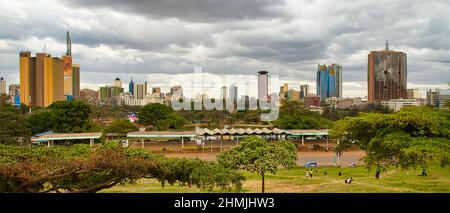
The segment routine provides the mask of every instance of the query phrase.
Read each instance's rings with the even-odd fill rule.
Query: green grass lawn
[[[316,192],[333,193],[354,192],[358,193],[371,192],[415,192],[424,193],[429,192],[450,193],[450,169],[433,166],[428,169],[428,177],[417,176],[421,173],[421,169],[409,170],[392,169],[382,173],[379,181],[374,178],[374,171],[368,171],[365,167],[347,168],[341,168],[342,176],[338,176],[339,168],[330,167],[328,168],[318,168],[318,174],[314,174],[313,179],[307,179],[304,177],[305,171],[305,167],[298,167],[290,170],[286,169],[282,169],[275,175],[266,175],[266,192],[284,193],[295,192]],[[130,184],[120,185],[100,191],[107,193],[179,193],[208,192],[194,187],[190,188],[185,186],[180,186],[176,185],[172,186],[166,184],[164,190],[156,179],[140,179],[137,184]],[[258,175],[243,171],[246,178],[241,192],[261,192],[261,179]],[[345,177],[353,177],[354,181],[350,184],[344,183]],[[324,175],[325,169],[328,174]],[[213,191],[216,192],[224,192],[222,191]]]

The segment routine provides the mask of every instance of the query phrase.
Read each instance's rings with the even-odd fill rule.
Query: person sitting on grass
[[[345,180],[345,183],[349,184],[353,181],[352,177],[348,178],[348,176]]]

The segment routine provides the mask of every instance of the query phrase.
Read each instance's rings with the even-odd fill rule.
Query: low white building
[[[161,94],[159,93],[147,94],[143,99],[139,99],[134,96],[129,94],[130,93],[122,93],[117,99],[117,104],[119,105],[138,106],[144,106],[151,103],[158,103],[162,104],[164,103],[164,99],[161,98]]]
[[[389,101],[385,101],[381,102],[382,105],[387,107],[395,112],[399,111],[402,107],[407,106],[420,106],[420,100],[416,99],[392,99]]]

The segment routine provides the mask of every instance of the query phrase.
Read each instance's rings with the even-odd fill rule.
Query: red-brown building
[[[304,106],[310,108],[312,106],[320,107],[320,97],[315,95],[308,95],[304,97]]]
[[[371,51],[368,57],[368,99],[369,103],[378,103],[382,101],[387,101],[394,99],[407,98],[407,93],[406,89],[407,85],[407,57],[406,53],[389,50],[387,42],[386,45],[386,49],[381,51]]]

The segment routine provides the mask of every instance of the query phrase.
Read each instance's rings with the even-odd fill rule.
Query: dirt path
[[[319,151],[317,152],[297,152],[298,156],[297,165],[301,166],[305,164],[306,162],[310,161],[317,162],[319,166],[333,166],[337,161],[334,155],[334,152],[329,152]],[[199,158],[205,160],[215,160],[218,153],[204,152],[206,153],[166,153],[165,156],[168,157],[183,158],[181,157],[192,158]],[[358,161],[366,154],[362,151],[350,151],[344,153],[340,160],[341,166],[345,167],[348,166],[348,162],[352,161],[360,165],[363,163]]]

